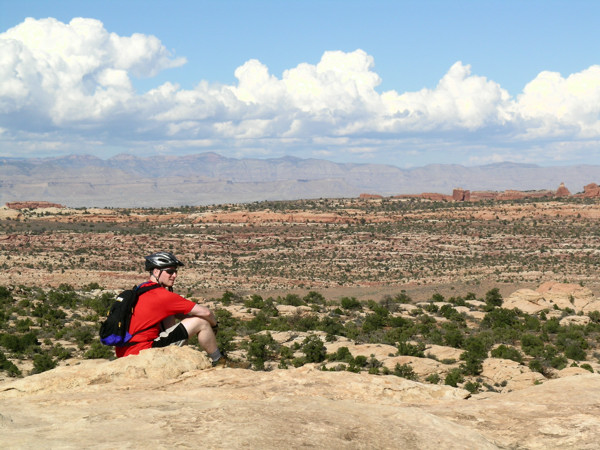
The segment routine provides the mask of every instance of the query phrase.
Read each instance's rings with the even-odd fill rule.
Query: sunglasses
[[[168,275],[172,275],[176,273],[177,273],[177,269],[173,268],[170,268],[162,270],[168,274]]]

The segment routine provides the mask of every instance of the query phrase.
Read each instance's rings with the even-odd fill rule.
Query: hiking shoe
[[[249,369],[251,365],[249,362],[243,361],[233,361],[226,357],[227,356],[223,356],[211,364],[215,368],[238,368]]]

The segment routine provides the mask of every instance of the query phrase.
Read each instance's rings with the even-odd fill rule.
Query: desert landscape
[[[59,204],[17,202],[0,209],[0,262],[4,277],[0,285],[0,441],[5,448],[61,447],[113,447],[134,426],[140,430],[139,439],[124,447],[137,448],[157,443],[163,447],[205,445],[211,448],[261,447],[406,448],[595,448],[598,436],[598,402],[595,395],[600,367],[599,229],[600,203],[596,197],[551,196],[463,201],[365,196],[358,198],[303,200],[170,208],[69,208]],[[234,359],[248,361],[250,369],[213,369],[194,343],[184,349],[151,349],[137,356],[114,360],[112,349],[99,344],[96,330],[117,292],[144,280],[143,256],[158,250],[170,250],[186,263],[178,278],[175,291],[209,306],[219,317],[219,345]],[[110,409],[117,402],[127,411]]]

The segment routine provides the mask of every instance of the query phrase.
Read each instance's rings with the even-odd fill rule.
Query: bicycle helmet
[[[145,271],[151,271],[155,268],[162,269],[169,267],[173,267],[184,266],[184,263],[180,261],[170,252],[160,251],[145,257]]]

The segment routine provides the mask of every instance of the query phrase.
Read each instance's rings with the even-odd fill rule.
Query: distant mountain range
[[[556,167],[542,167],[528,164],[502,163],[471,167],[456,165],[434,164],[416,168],[402,169],[391,165],[338,163],[323,160],[288,157],[273,159],[241,159],[227,158],[214,153],[202,153],[188,156],[157,156],[140,158],[130,155],[120,155],[104,160],[90,155],[74,155],[52,158],[0,158],[0,204],[12,201],[49,201],[73,207],[156,207],[249,202],[267,200],[286,200],[315,198],[356,197],[363,193],[379,194],[385,196],[431,192],[451,194],[453,189],[459,187],[471,190],[527,190],[556,189],[562,181],[572,193],[580,192],[586,184],[593,182],[600,183],[600,166],[584,165]]]

